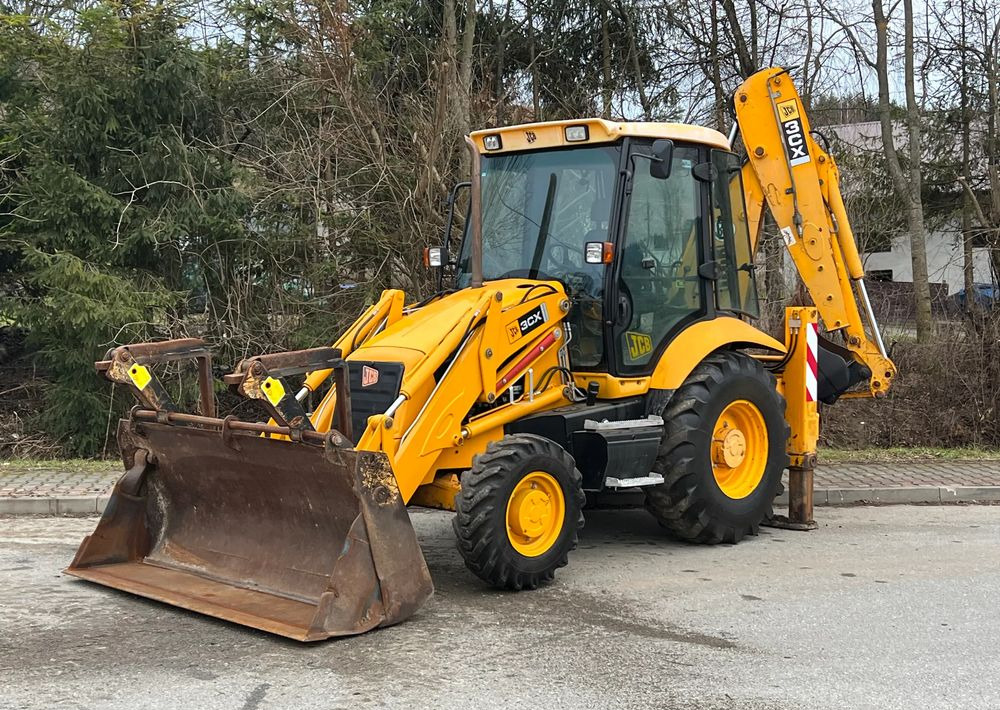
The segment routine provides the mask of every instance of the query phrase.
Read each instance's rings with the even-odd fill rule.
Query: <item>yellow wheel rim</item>
[[[756,405],[746,400],[736,400],[728,405],[720,415],[714,427],[711,448],[713,474],[719,487],[726,496],[733,499],[744,499],[757,488],[765,473],[768,455],[768,442],[767,427],[762,414]]]
[[[506,512],[507,533],[510,543],[519,554],[529,557],[535,557],[543,554],[551,548],[561,532],[565,516],[565,501],[562,488],[553,476],[543,471],[534,471],[523,477],[514,488],[508,501]]]

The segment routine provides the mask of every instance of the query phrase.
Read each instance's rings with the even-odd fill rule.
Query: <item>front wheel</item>
[[[576,547],[579,529],[584,525],[582,510],[585,501],[581,475],[569,453],[548,438],[528,434],[509,435],[489,445],[485,453],[476,457],[472,467],[462,475],[460,491],[455,499],[456,513],[453,524],[457,537],[459,550],[468,568],[485,581],[497,588],[515,590],[532,589],[554,578],[555,570],[567,564],[569,552]]]
[[[672,397],[663,414],[666,428],[654,469],[664,477],[664,483],[647,489],[646,506],[661,524],[682,540],[703,543],[735,543],[748,534],[756,534],[760,523],[772,514],[772,505],[788,461],[786,450],[789,429],[784,417],[785,402],[776,389],[774,378],[758,361],[743,353],[724,351],[709,356],[692,373]]]

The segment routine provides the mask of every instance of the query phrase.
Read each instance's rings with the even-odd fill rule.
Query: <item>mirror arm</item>
[[[625,178],[626,190],[626,194],[630,194],[632,190],[632,183],[635,172],[635,159],[640,158],[648,160],[652,163],[662,163],[663,159],[655,155],[640,153],[632,153],[629,157],[629,168],[622,171]]]

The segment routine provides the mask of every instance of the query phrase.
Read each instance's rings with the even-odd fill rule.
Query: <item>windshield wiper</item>
[[[549,227],[552,215],[555,194],[557,182],[557,177],[555,173],[551,173],[549,179],[548,187],[534,252],[531,267],[529,271],[529,278],[537,278],[542,258],[544,254],[544,248],[548,237]]]

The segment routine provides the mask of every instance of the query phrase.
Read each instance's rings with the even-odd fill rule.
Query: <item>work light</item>
[[[423,258],[425,267],[441,267],[444,262],[444,251],[442,247],[429,247],[424,249],[424,254]]]

